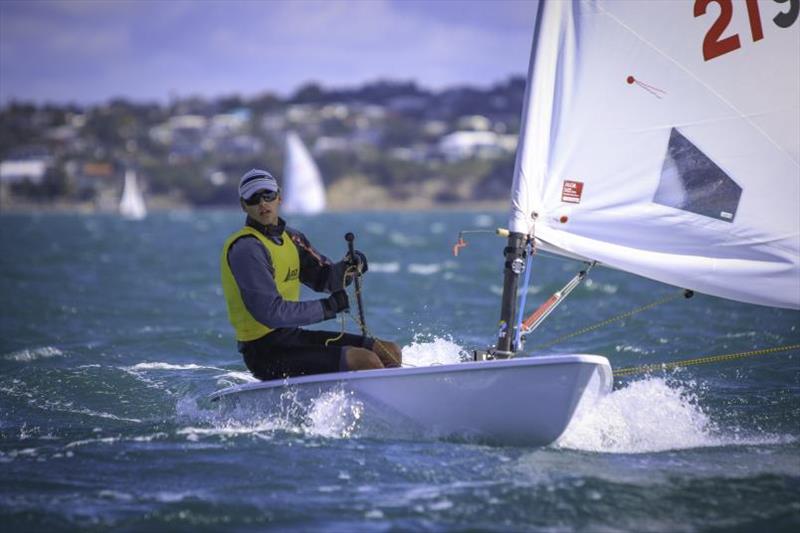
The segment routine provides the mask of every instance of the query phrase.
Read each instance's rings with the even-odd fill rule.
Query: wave
[[[367,232],[373,234],[378,235],[382,235],[386,233],[386,227],[384,224],[375,222],[367,222],[364,227]]]
[[[369,263],[369,272],[372,273],[374,272],[379,273],[395,273],[399,272],[400,268],[399,262],[391,262],[387,263]]]
[[[634,381],[602,398],[594,405],[589,402],[580,404],[572,422],[557,443],[555,447],[595,452],[633,454],[706,447],[777,444],[793,441],[793,437],[761,433],[755,435],[736,429],[723,429],[718,426],[700,404],[697,394],[693,391],[694,383],[682,384],[666,378],[650,377]]]
[[[95,418],[107,419],[127,422],[142,423],[142,419],[119,416],[109,412],[93,410],[87,407],[83,407],[75,406],[73,401],[56,399],[48,395],[41,394],[33,387],[20,380],[14,380],[14,382],[7,385],[0,386],[0,391],[12,397],[19,398],[24,398],[27,405],[44,411],[68,413]],[[21,429],[20,437],[22,440],[26,436],[25,429],[27,427],[24,423]]]
[[[73,408],[61,405],[57,402],[54,404],[40,405],[39,407],[50,410],[81,415],[91,417],[137,423],[142,423],[142,419],[134,418],[124,417],[101,411],[97,411],[87,408]]]
[[[396,231],[389,233],[388,239],[392,244],[397,246],[404,247],[418,247],[423,245],[426,243],[425,239],[419,237],[411,236]]]
[[[252,375],[249,371],[230,371],[220,375],[216,376],[218,386],[226,387],[246,383],[252,383],[260,381]]]
[[[442,270],[442,265],[438,263],[424,264],[419,264],[413,263],[408,265],[407,270],[410,274],[422,275],[426,276],[435,274]]]
[[[4,355],[4,359],[12,361],[23,362],[29,362],[41,359],[55,357],[59,357],[64,355],[64,353],[56,347],[48,346],[26,349],[25,349]]]
[[[484,214],[480,214],[473,219],[473,223],[476,227],[481,228],[487,228],[492,226],[495,222],[494,217]]]
[[[440,234],[444,233],[447,228],[447,226],[442,222],[434,222],[429,226],[429,230],[431,234]]]
[[[176,364],[160,362],[145,362],[130,366],[121,368],[126,371],[149,370],[207,370],[205,369],[224,371],[223,369],[216,367],[193,364]]]
[[[615,294],[620,288],[616,285],[605,283],[601,283],[589,278],[584,281],[583,285],[586,289],[591,292],[602,292],[606,294]]]

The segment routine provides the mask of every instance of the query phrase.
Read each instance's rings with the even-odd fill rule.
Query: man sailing
[[[358,250],[338,263],[334,263],[314,249],[303,234],[289,227],[278,214],[282,199],[276,179],[268,171],[253,169],[242,176],[239,186],[240,206],[247,215],[245,225],[226,240],[221,255],[222,284],[230,320],[235,330],[239,349],[249,370],[257,379],[268,380],[303,375],[401,366],[401,351],[395,343],[347,333],[305,330],[299,327],[330,319],[350,308],[344,287],[352,282],[355,271],[366,273],[368,269],[367,257]],[[330,296],[319,300],[299,301],[300,282],[318,292],[329,292]]]

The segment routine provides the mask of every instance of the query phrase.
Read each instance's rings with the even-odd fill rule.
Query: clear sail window
[[[674,128],[672,128],[666,154],[662,168],[659,185],[654,196],[653,202],[728,222],[733,222],[741,198],[742,188],[695,145]]]

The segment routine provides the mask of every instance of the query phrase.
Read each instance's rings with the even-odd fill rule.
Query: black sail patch
[[[733,222],[741,198],[742,188],[715,163],[675,128],[672,128],[665,158],[662,167],[659,185],[653,198],[653,202],[728,222]]]

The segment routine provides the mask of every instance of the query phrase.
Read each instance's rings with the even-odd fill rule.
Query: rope
[[[657,370],[666,370],[678,367],[735,360],[748,357],[788,351],[800,350],[800,344],[795,344],[778,347],[736,353],[707,356],[665,363],[644,365],[635,367],[628,367],[616,370],[612,373],[616,377],[625,377],[633,375],[651,372]]]
[[[364,325],[362,325],[358,318],[351,313],[347,312],[348,315],[358,327],[367,333],[366,337],[373,339],[373,351],[376,347],[393,362],[401,366],[408,366],[413,367],[417,366],[407,363],[403,363],[397,360],[397,358],[384,346],[382,341],[374,336]],[[341,338],[344,333],[344,319],[342,319],[342,334],[337,338]]]
[[[530,349],[541,349],[548,348],[563,341],[589,332],[595,330],[612,323],[629,317],[633,315],[674,300],[682,296],[683,292],[672,294],[645,305],[594,324],[546,343],[534,346]]]
[[[337,341],[344,337],[345,331],[345,321],[344,316],[340,316],[340,334],[335,337],[328,338],[325,342],[325,347],[328,347],[329,343]]]
[[[800,344],[782,346],[736,353],[706,356],[670,362],[637,366],[624,368],[613,371],[614,377],[624,377],[661,370],[666,370],[679,367],[729,361],[755,356],[796,350],[800,350]],[[685,295],[684,290],[676,294],[671,294],[645,305],[594,324],[546,343],[535,346],[532,349],[541,349],[550,347],[565,340],[594,330],[644,311],[669,302]]]
[[[355,316],[348,309],[347,314],[361,330],[366,333],[365,337],[373,339],[373,350],[377,347],[390,360],[396,364],[403,365],[403,363],[398,361],[396,357],[384,346],[381,340],[376,338],[360,320]],[[340,332],[338,336],[330,338],[325,341],[326,348],[329,344],[342,338],[345,333],[345,319],[343,315],[340,318]],[[346,281],[348,275],[357,275],[357,267],[351,266],[346,269],[343,276],[342,286],[346,292],[347,289]],[[360,287],[355,289],[357,296],[360,292]],[[416,366],[414,365],[406,364],[405,366]]]
[[[325,346],[328,347],[329,343],[334,342],[339,340],[344,337],[345,331],[345,321],[344,316],[340,316],[340,332],[338,336],[329,338],[325,342]],[[343,274],[342,286],[345,291],[347,286],[346,284],[347,276],[351,274],[355,274],[358,268],[351,266],[346,268]],[[348,309],[347,313],[350,314]]]

